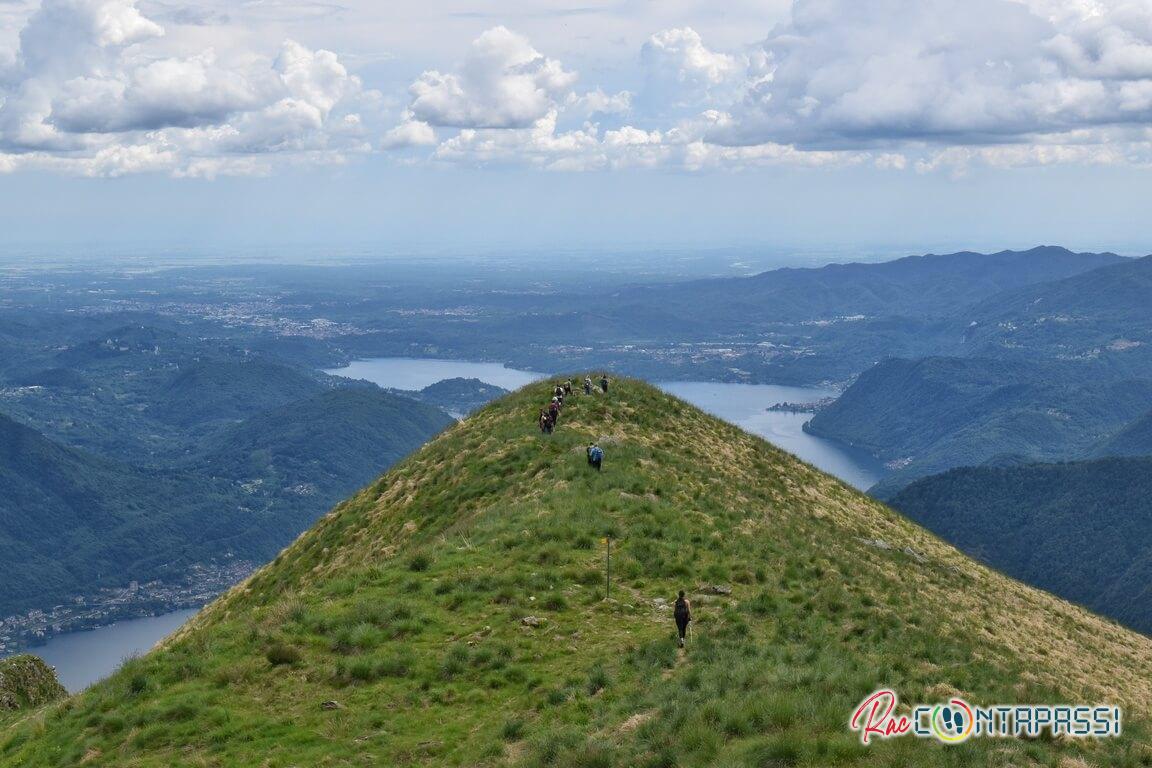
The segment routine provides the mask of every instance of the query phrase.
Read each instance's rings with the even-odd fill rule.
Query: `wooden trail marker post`
[[[611,586],[611,537],[607,535],[604,539],[606,546],[606,589],[605,600],[609,599]]]

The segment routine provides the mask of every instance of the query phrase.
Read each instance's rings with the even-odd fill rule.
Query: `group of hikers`
[[[538,426],[543,434],[552,434],[557,424],[566,398],[571,396],[574,389],[570,379],[554,386],[551,400],[546,407],[540,410]],[[691,604],[682,589],[674,603],[673,614],[677,629],[679,647],[684,648],[689,625],[692,620]],[[588,445],[586,450],[588,465],[601,472],[605,452],[595,441]],[[594,384],[591,377],[586,377],[583,381],[583,390],[585,395],[593,394]],[[609,388],[609,381],[606,375],[602,375],[598,383],[601,392],[607,395]]]
[[[570,379],[561,384],[557,384],[554,388],[551,400],[546,407],[541,409],[539,416],[539,427],[542,433],[551,434],[556,427],[566,397],[572,395],[572,384]]]
[[[573,385],[571,379],[554,385],[551,401],[540,411],[538,419],[538,427],[543,434],[552,434],[556,427],[566,398],[571,396],[573,392]],[[586,395],[591,395],[594,387],[591,377],[586,377],[583,382],[583,390]],[[599,381],[599,386],[602,393],[607,394],[609,386],[609,381],[606,375],[602,375]]]

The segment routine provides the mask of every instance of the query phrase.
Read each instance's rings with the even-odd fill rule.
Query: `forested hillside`
[[[1123,622],[1145,633],[1152,633],[1152,458],[958,469],[913,483],[891,499],[892,506],[974,557],[1013,576]]]
[[[1089,363],[1037,363],[984,358],[928,358],[912,360],[889,359],[866,371],[834,404],[817,414],[807,426],[812,433],[857,446],[890,463],[893,470],[879,490],[886,494],[914,479],[956,467],[1005,460],[1028,462],[1077,459],[1086,456],[1102,441],[1144,414],[1152,400],[1152,379],[1110,380]]]

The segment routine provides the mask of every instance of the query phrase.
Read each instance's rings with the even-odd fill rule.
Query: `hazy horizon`
[[[1054,242],[1079,250],[1152,251],[1145,224],[1152,157],[1152,10],[1119,1],[981,0],[977,3],[837,0],[659,4],[595,2],[573,7],[542,0],[489,3],[481,10],[458,0],[418,3],[226,3],[204,0],[176,6],[132,0],[16,0],[0,5],[0,216],[6,242],[56,248],[71,244],[189,248],[310,244],[437,250],[754,246],[785,250],[903,255],[935,250],[1020,248]]]

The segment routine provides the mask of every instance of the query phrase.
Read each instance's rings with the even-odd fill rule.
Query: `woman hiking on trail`
[[[685,597],[685,593],[682,589],[679,593],[674,605],[674,618],[677,626],[679,647],[683,648],[685,644],[685,639],[688,626],[692,619],[690,602]]]

